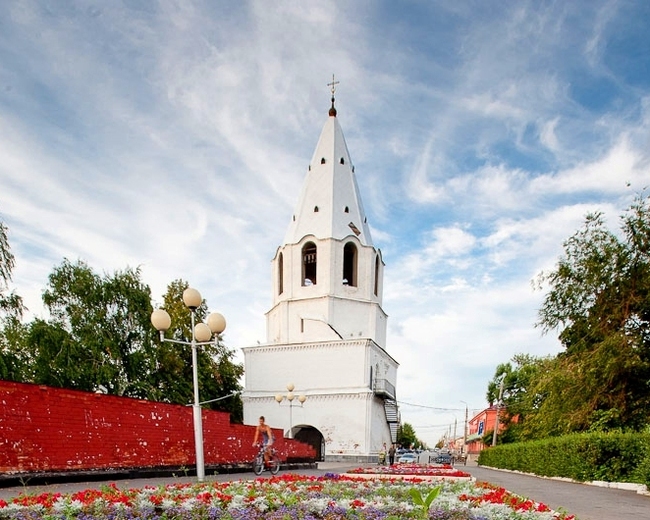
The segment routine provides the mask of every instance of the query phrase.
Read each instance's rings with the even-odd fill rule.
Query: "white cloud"
[[[647,163],[641,164],[641,155],[636,149],[632,148],[626,136],[622,137],[602,158],[594,162],[579,165],[552,177],[548,176],[538,178],[533,185],[533,189],[553,193],[566,193],[595,191],[603,193],[619,194],[625,191],[628,184],[639,189],[643,187],[650,175],[650,169]]]
[[[556,117],[551,120],[544,123],[541,128],[540,135],[540,140],[542,144],[554,152],[558,151],[559,147],[559,142],[555,130],[559,121],[559,117]]]

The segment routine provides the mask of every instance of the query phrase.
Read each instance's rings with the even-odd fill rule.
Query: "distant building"
[[[384,264],[380,250],[374,247],[356,181],[354,169],[335,109],[333,91],[332,104],[307,172],[303,187],[284,239],[272,261],[272,306],[266,314],[268,343],[243,349],[245,360],[244,423],[254,425],[262,414],[270,426],[284,428],[285,435],[313,444],[321,460],[374,461],[383,444],[395,443],[399,417],[396,402],[397,361],[385,351],[387,316],[382,307]],[[287,395],[294,400],[276,402]],[[287,383],[292,383],[293,392],[287,390]],[[299,401],[298,396],[305,396],[304,404]]]
[[[482,440],[488,432],[494,432],[497,414],[497,406],[491,406],[476,414],[469,421],[468,425],[467,448],[467,453],[472,454],[478,454],[486,447],[491,446],[491,437],[488,443],[484,444]],[[505,428],[503,420],[505,411],[502,406],[500,409],[500,420],[498,428],[497,437]]]

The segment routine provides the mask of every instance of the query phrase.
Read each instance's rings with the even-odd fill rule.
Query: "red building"
[[[477,454],[487,446],[491,446],[491,440],[485,445],[482,440],[487,433],[494,431],[497,417],[498,410],[496,406],[491,406],[474,415],[475,416],[468,421],[467,453],[472,454]],[[502,432],[504,428],[503,419],[503,415],[504,409],[501,407],[498,428],[498,433]]]

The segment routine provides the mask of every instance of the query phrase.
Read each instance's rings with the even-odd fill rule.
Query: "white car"
[[[416,454],[411,452],[407,452],[400,456],[399,460],[398,458],[398,463],[416,463],[417,461],[417,456]]]

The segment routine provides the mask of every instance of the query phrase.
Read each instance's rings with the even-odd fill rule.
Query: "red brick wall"
[[[0,472],[4,473],[182,466],[192,466],[196,464],[192,415],[191,407],[35,385],[18,383],[0,380]],[[255,426],[231,424],[228,413],[202,410],[205,466],[243,463],[252,460],[256,452],[252,445]],[[274,430],[276,446],[282,458],[315,459],[314,449],[300,442],[283,438],[282,430]]]

